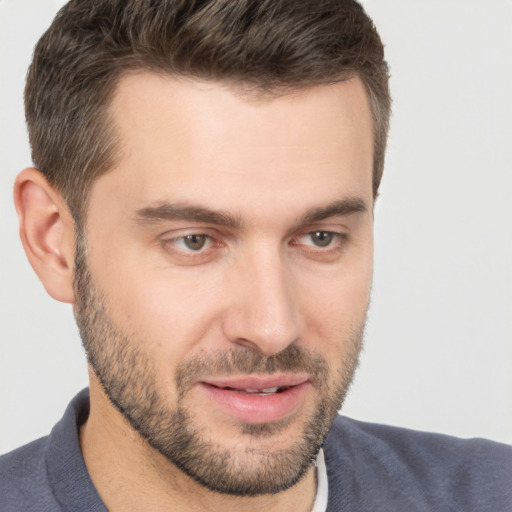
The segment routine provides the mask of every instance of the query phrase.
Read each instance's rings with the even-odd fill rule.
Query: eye
[[[171,244],[173,246],[178,250],[182,252],[200,252],[208,248],[213,244],[213,240],[209,235],[203,234],[193,234],[195,233],[181,236],[172,239],[167,242],[167,244]]]
[[[314,259],[320,259],[323,261],[331,261],[338,258],[341,254],[345,247],[348,237],[347,233],[325,230],[316,230],[305,232],[291,240],[291,245],[300,248],[302,253]]]
[[[346,235],[336,232],[319,230],[306,233],[300,236],[295,242],[301,245],[311,246],[321,248],[325,248],[341,243],[345,236]]]
[[[177,265],[198,265],[208,263],[217,259],[225,252],[227,246],[222,237],[217,234],[212,230],[211,234],[199,231],[195,232],[191,230],[176,230],[173,232],[164,233],[160,239],[160,244],[163,249],[167,261]]]
[[[310,233],[306,235],[316,247],[328,247],[332,243],[336,236],[336,234],[332,232],[326,231],[316,231]]]
[[[201,234],[193,234],[182,237],[183,245],[189,249],[194,251],[198,251],[204,248],[208,239],[207,235]]]

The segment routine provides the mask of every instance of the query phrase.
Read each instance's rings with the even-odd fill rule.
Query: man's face
[[[329,429],[349,385],[360,350],[372,275],[372,132],[371,117],[363,85],[357,78],[331,86],[320,86],[272,99],[246,98],[224,85],[180,80],[142,72],[122,79],[111,109],[122,151],[117,166],[95,182],[91,191],[87,221],[77,253],[75,313],[92,367],[109,398],[147,442],[195,480],[213,490],[244,495],[274,492],[290,487],[305,473]]]

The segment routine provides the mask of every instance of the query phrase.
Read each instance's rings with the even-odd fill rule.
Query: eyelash
[[[216,240],[212,235],[202,232],[196,232],[182,235],[169,239],[163,240],[162,244],[166,250],[175,254],[180,255],[189,259],[207,259],[211,254],[211,250],[216,248],[220,249],[225,245],[221,242]],[[304,246],[303,252],[308,252],[315,255],[334,255],[341,252],[348,238],[347,234],[329,230],[323,230],[319,229],[305,232],[290,239],[289,244],[295,247]],[[300,240],[306,237],[312,237],[316,235],[320,235],[330,237],[328,244],[324,246],[313,243],[307,244],[301,244]],[[197,250],[194,250],[189,247],[183,247],[187,240],[193,237],[204,237],[205,244]]]
[[[319,229],[321,230],[315,230],[304,233],[299,236],[292,239],[292,245],[300,245],[295,242],[304,237],[310,237],[321,234],[330,237],[330,240],[326,246],[313,244],[307,246],[314,247],[316,251],[326,252],[329,250],[335,250],[341,247],[348,237],[346,233],[341,233],[333,231]]]
[[[206,259],[211,253],[211,249],[217,248],[220,249],[225,245],[223,243],[218,241],[212,236],[206,233],[198,232],[181,235],[168,239],[162,240],[162,245],[166,251],[171,253],[179,257],[187,258],[187,260],[194,261],[197,259]],[[184,246],[186,239],[191,237],[205,237],[206,248],[201,248],[198,250],[191,249]]]

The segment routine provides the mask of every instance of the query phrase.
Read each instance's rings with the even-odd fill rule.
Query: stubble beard
[[[138,340],[122,332],[113,322],[95,285],[86,260],[85,238],[79,232],[75,262],[75,301],[74,312],[88,361],[109,399],[135,430],[156,450],[182,471],[204,487],[220,493],[241,496],[272,494],[288,489],[300,480],[311,466],[341,406],[353,378],[362,344],[364,321],[344,343],[344,355],[334,373],[322,356],[307,350],[297,343],[293,343],[280,353],[267,357],[252,349],[234,344],[229,351],[204,357],[190,357],[178,366],[175,377],[175,384],[178,398],[174,408],[168,404],[159,387],[155,362],[142,350],[147,340]],[[207,439],[192,417],[201,411],[189,411],[186,406],[187,393],[198,375],[220,375],[261,373],[306,372],[312,376],[312,383],[316,392],[315,407],[291,447],[271,450],[258,447],[258,439],[268,438],[289,426],[284,422],[261,424],[241,424],[240,437],[249,440],[243,453]]]

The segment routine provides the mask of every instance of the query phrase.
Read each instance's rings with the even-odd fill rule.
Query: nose
[[[235,272],[231,275],[230,282],[231,300],[229,308],[225,312],[223,324],[224,334],[231,342],[257,349],[266,356],[278,353],[299,338],[300,327],[299,322],[299,313],[296,306],[296,297],[294,293],[294,282],[292,273],[280,254],[259,254],[248,260]]]

